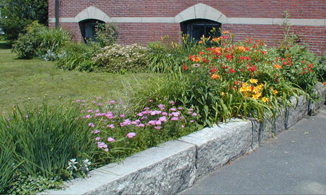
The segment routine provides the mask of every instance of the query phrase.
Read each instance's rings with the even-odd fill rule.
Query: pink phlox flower
[[[154,128],[159,130],[160,129],[163,127],[159,126],[155,126]]]
[[[81,110],[81,113],[84,113],[85,111],[86,110]]]
[[[192,116],[197,116],[198,114],[197,113],[193,113]]]
[[[113,119],[114,117],[113,113],[110,111],[106,113],[108,114],[104,115],[109,119]]]
[[[86,115],[84,118],[88,119],[91,118],[91,115]]]
[[[112,100],[108,103],[113,104],[117,103],[113,100]]]
[[[143,117],[143,113],[138,113],[137,116],[141,117],[142,115]]]
[[[182,116],[179,117],[181,118],[179,119],[184,120],[184,117]]]
[[[131,120],[129,119],[125,119],[124,122],[120,123],[120,126],[123,127],[129,125],[131,125]]]
[[[108,142],[115,142],[117,140],[113,139],[115,138],[109,137],[107,139]]]
[[[167,116],[169,114],[166,112],[162,112],[163,117],[164,116]]]
[[[76,100],[76,103],[81,102],[81,100]]]
[[[136,121],[132,121],[131,124],[136,125],[138,125],[140,122],[140,120],[134,120]]]
[[[122,115],[119,116],[122,118],[124,118],[126,116],[122,114]]]
[[[183,107],[178,107],[178,110],[183,110]]]
[[[110,124],[106,126],[109,128],[114,129],[114,124]]]
[[[149,119],[148,118],[147,116],[144,116],[140,119],[145,120]]]
[[[193,112],[193,108],[189,108],[188,110],[189,112]]]
[[[96,104],[99,106],[100,106],[104,105],[101,103]]]
[[[169,101],[169,104],[174,105],[176,103],[173,101]]]
[[[92,103],[96,103],[96,101],[92,101]]]
[[[163,123],[159,120],[157,121],[156,121],[155,125],[161,125]]]
[[[159,118],[159,121],[164,122],[168,121],[167,120],[167,117],[165,116],[163,116]]]
[[[172,116],[171,121],[178,121],[180,119],[177,117],[173,117]]]
[[[95,127],[94,123],[89,123],[88,126],[93,127]]]
[[[154,101],[150,99],[149,102],[153,102]]]
[[[107,148],[107,144],[106,144],[103,142],[97,142],[97,146],[100,150],[102,148],[106,149]]]
[[[184,125],[181,125],[181,128],[184,128]]]
[[[93,110],[89,110],[86,112],[91,113],[93,112]]]
[[[105,148],[104,151],[108,152],[110,150],[107,148]]]
[[[145,125],[143,124],[140,124],[136,125],[136,127],[145,127]]]
[[[172,112],[171,115],[175,117],[178,117],[180,114],[180,112]]]
[[[162,104],[159,104],[158,107],[159,108],[162,110],[166,109],[164,108],[166,107]]]
[[[80,101],[84,103],[87,101],[85,100]]]
[[[157,110],[151,112],[151,114],[152,116],[157,115],[162,113],[162,111],[155,111]]]
[[[131,132],[127,134],[128,139],[129,138],[132,138],[136,136],[136,133],[135,132]]]
[[[94,130],[90,133],[97,134],[101,132],[98,130]]]
[[[190,120],[190,123],[194,123],[194,120]]]
[[[144,110],[150,110],[150,108],[149,107],[145,107]]]
[[[154,125],[152,126],[156,125],[156,122],[158,121],[154,120],[150,120],[150,122],[149,120],[147,124],[150,125]]]
[[[95,140],[98,141],[102,138],[99,137],[96,137]]]
[[[171,108],[170,110],[174,112],[178,109],[175,108]]]

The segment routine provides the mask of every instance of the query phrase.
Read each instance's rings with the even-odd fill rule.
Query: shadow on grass
[[[11,49],[12,45],[9,43],[4,41],[0,41],[0,49]]]

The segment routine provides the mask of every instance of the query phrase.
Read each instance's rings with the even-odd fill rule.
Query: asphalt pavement
[[[250,154],[246,155],[206,176],[197,181],[192,188],[188,189],[179,194],[185,195],[188,194],[326,194],[326,106],[323,106],[315,116],[307,116],[296,124],[268,141],[263,145]]]

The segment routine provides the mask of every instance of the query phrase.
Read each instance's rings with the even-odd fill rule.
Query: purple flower
[[[170,110],[174,112],[174,111],[178,110],[175,108],[171,108]]]
[[[150,125],[156,125],[156,122],[158,122],[154,120],[150,120],[150,122],[149,120],[147,124]]]
[[[160,117],[159,120],[159,121],[164,122],[168,121],[167,120],[166,116],[162,116],[164,117]]]
[[[153,102],[154,101],[150,99],[149,102]]]
[[[111,104],[115,104],[116,102],[113,100],[110,101]]]
[[[183,110],[183,107],[178,107],[178,110]]]
[[[102,138],[99,137],[96,137],[95,140],[98,141]]]
[[[108,137],[107,140],[109,142],[115,142],[115,139],[111,137]]]
[[[76,103],[81,102],[81,100],[76,100]]]
[[[85,118],[89,119],[90,117],[91,119],[91,115],[86,115]]]
[[[178,117],[173,117],[172,116],[171,121],[178,121]]]
[[[97,113],[101,111],[97,110],[95,112]]]
[[[194,123],[194,120],[190,120],[190,123]]]
[[[176,103],[173,101],[169,101],[169,104],[174,105]]]
[[[136,136],[136,133],[135,132],[131,132],[127,134],[127,137],[131,139],[132,138]]]
[[[145,127],[145,125],[143,124],[140,124],[136,125],[136,127]]]
[[[169,114],[166,112],[162,112],[163,117],[164,116],[167,116]]]
[[[110,150],[107,148],[105,148],[104,151],[108,152]]]
[[[98,100],[101,100],[103,98],[101,97],[97,97]]]
[[[81,102],[85,103],[87,101],[83,100]]]
[[[106,144],[103,142],[97,142],[97,146],[99,149],[103,148],[107,149],[107,144]]]
[[[96,103],[96,101],[92,101],[92,103]]]
[[[154,128],[159,130],[160,129],[163,127],[159,126],[155,126]]]
[[[192,116],[197,116],[197,113],[193,113]]]
[[[180,112],[173,112],[172,111],[171,116],[178,117],[180,114]]]
[[[120,115],[121,118],[124,118],[126,116],[124,115]]]
[[[84,113],[85,111],[86,110],[81,110],[81,113]]]
[[[93,127],[95,127],[94,123],[89,123],[88,126]]]
[[[155,125],[161,125],[163,123],[159,120],[157,121],[156,121]]]
[[[25,115],[26,118],[30,117],[28,116],[30,115]]]
[[[163,104],[159,104],[158,107],[162,110],[166,109],[165,108],[165,106]]]
[[[86,112],[91,113],[93,112],[93,110],[89,110]]]
[[[184,125],[181,125],[181,128],[184,128]]]
[[[150,108],[149,107],[145,107],[144,110],[149,110]]]
[[[140,117],[144,115],[142,113],[138,113],[138,114],[136,115]]]
[[[101,132],[99,130],[95,130],[91,132],[94,134],[97,134]]]
[[[114,124],[111,124],[107,125],[107,127],[113,129],[114,128]]]
[[[101,103],[96,104],[99,106],[100,106],[104,105]]]
[[[163,113],[161,112],[163,111],[152,111],[151,114],[153,116],[159,114]]]
[[[10,121],[11,119],[12,118],[7,118],[7,121]]]

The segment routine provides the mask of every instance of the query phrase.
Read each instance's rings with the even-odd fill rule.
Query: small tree
[[[2,0],[0,8],[1,14],[0,23],[0,27],[3,31],[7,40],[12,41],[17,40],[19,33],[24,33],[25,27],[31,23],[36,20],[41,24],[47,25],[48,21],[48,0]]]

